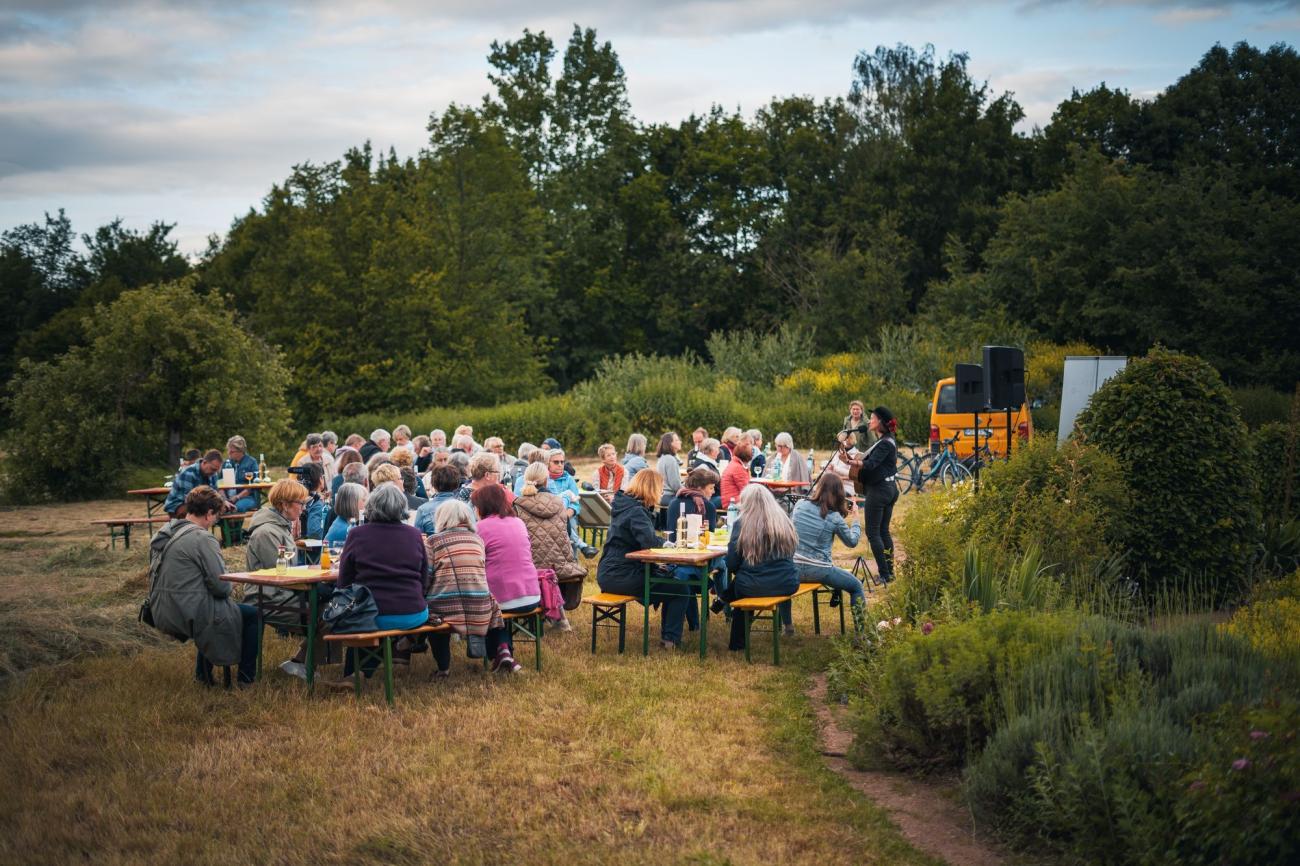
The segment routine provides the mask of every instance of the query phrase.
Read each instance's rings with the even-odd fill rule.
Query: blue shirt
[[[354,527],[350,522],[338,517],[332,523],[323,540],[328,545],[341,544],[345,542],[347,535]]]
[[[246,452],[238,463],[233,462],[228,456],[222,465],[222,469],[230,468],[234,469],[235,484],[247,484],[246,474],[251,473],[255,478],[258,473],[258,463]],[[232,499],[241,493],[252,495],[252,491],[242,490],[230,490],[224,492],[227,499]]]
[[[216,490],[218,475],[205,476],[202,472],[200,461],[193,464],[175,476],[168,496],[164,504],[164,511],[170,514],[180,508],[189,492],[197,487],[207,485]]]
[[[581,499],[575,478],[564,471],[559,478],[548,478],[546,486],[547,491],[566,500],[567,507],[573,509],[575,516],[580,512],[581,504]]]
[[[457,499],[457,491],[437,492],[434,497],[418,508],[414,521],[414,526],[422,532],[426,537],[435,534],[435,518],[437,510],[443,503]],[[471,508],[471,518],[474,512]]]

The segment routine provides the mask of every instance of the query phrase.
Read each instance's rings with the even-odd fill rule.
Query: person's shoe
[[[660,649],[672,651],[678,649],[678,645],[672,641],[664,640],[660,640],[659,645]]]
[[[588,543],[581,546],[580,550],[583,555],[588,558],[595,558],[598,554],[598,549]]]
[[[794,636],[796,633],[794,626],[791,624],[783,625],[782,632],[783,636],[788,636],[786,637]]]
[[[291,660],[286,660],[279,665],[280,669],[287,674],[305,680],[306,678],[306,668],[305,664]]]
[[[710,611],[715,614],[719,614],[723,612],[726,606],[726,602],[720,598],[715,598],[710,606]]]
[[[841,602],[841,591],[837,589],[831,592],[829,599],[828,606],[832,608],[836,608],[840,606]]]
[[[323,686],[331,690],[340,692],[351,691],[355,688],[352,678],[350,676],[342,679],[322,679],[317,681]]]
[[[491,665],[492,672],[511,673],[516,673],[522,670],[522,666],[515,661],[507,646],[503,646],[498,652]]]
[[[450,674],[449,670],[434,670],[430,676],[430,682],[443,682],[449,679]]]
[[[552,627],[552,631],[563,632],[571,632],[573,629],[571,624],[566,618],[553,623]]]
[[[397,650],[395,649],[392,654],[392,661],[394,665],[398,665],[409,666],[411,653],[410,650]]]

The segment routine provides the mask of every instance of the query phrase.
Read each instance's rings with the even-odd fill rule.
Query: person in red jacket
[[[732,501],[738,499],[741,493],[750,480],[748,465],[753,455],[752,444],[748,437],[742,437],[734,447],[732,459],[728,462],[721,475],[720,490],[721,507],[726,509]]]

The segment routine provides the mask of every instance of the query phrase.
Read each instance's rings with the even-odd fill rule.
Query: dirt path
[[[923,852],[955,866],[998,866],[1006,859],[988,842],[974,835],[969,814],[958,799],[956,785],[951,781],[929,781],[900,773],[856,770],[845,757],[852,740],[852,734],[838,723],[834,710],[826,701],[826,675],[816,674],[807,692],[821,725],[822,751],[829,766],[857,789],[886,811],[908,841]]]

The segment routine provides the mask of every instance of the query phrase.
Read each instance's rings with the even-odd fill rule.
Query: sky
[[[0,0],[0,231],[65,208],[75,230],[85,234],[116,218],[139,230],[158,220],[176,224],[172,235],[187,254],[196,254],[286,177],[294,164],[338,160],[347,148],[371,141],[375,149],[413,156],[425,143],[428,118],[453,103],[478,104],[489,89],[486,57],[492,42],[518,38],[525,28],[548,33],[561,53],[574,24],[592,28],[617,51],[625,71],[632,112],[641,122],[674,123],[717,104],[748,116],[775,96],[846,96],[856,55],[880,45],[934,45],[939,56],[965,51],[971,73],[997,93],[1010,90],[1026,112],[1025,131],[1047,124],[1059,101],[1103,82],[1148,99],[1185,74],[1213,44],[1246,41],[1259,47],[1300,41],[1300,0],[1222,3],[1211,0],[1027,0],[1021,4],[968,0],[707,0],[546,2],[542,0],[374,0],[370,2],[213,0],[182,3],[135,0]]]

